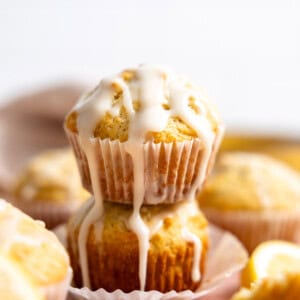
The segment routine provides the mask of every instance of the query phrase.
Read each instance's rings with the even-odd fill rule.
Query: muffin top
[[[17,180],[13,189],[13,195],[18,199],[25,201],[49,201],[55,203],[66,203],[66,201],[83,202],[89,197],[89,193],[83,189],[81,182],[74,155],[70,149],[58,149],[56,150],[50,150],[43,153],[32,159],[27,165]]]
[[[203,190],[198,197],[201,206],[225,210],[248,210],[253,211],[269,209],[278,210],[300,208],[300,175],[295,171],[284,164],[276,160],[265,155],[260,154],[236,152],[221,155],[211,176],[208,180]]]
[[[0,199],[0,270],[0,296],[6,293],[18,294],[18,285],[26,293],[32,294],[32,298],[28,298],[23,294],[23,299],[43,299],[41,295],[35,289],[49,286],[60,282],[65,279],[68,273],[69,265],[69,259],[65,250],[53,233],[45,229],[44,223],[40,221],[35,221],[28,216],[5,201]],[[1,285],[5,281],[5,285]],[[12,299],[18,299],[17,297]]]
[[[204,92],[185,78],[177,75],[165,68],[153,65],[142,65],[136,68],[128,69],[114,76],[103,79],[95,89],[83,97],[67,116],[66,121],[66,127],[73,132],[86,137],[97,137],[103,139],[117,140],[124,142],[128,140],[151,141],[157,143],[190,140],[194,138],[212,135],[219,130],[220,121],[215,110],[208,101]]]

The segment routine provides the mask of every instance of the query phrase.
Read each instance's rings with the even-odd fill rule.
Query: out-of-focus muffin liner
[[[180,292],[171,291],[167,293],[163,293],[156,291],[150,291],[144,292],[135,290],[129,293],[124,293],[120,289],[110,293],[102,289],[95,291],[85,288],[79,289],[70,287],[67,300],[77,300],[81,299],[88,300],[118,300],[122,299],[127,300],[131,299],[142,300],[155,300],[162,299],[166,300],[175,299],[200,299],[211,291],[227,278],[243,268],[247,260],[247,252],[238,240],[232,235],[214,226],[209,226],[210,246],[208,250],[205,264],[205,268],[201,284],[195,292],[188,290]]]
[[[79,207],[78,203],[71,202],[67,204],[58,204],[45,201],[39,201],[29,202],[23,201],[19,199],[10,199],[10,202],[15,206],[20,209],[25,213],[32,217],[34,219],[41,220],[45,222],[47,228],[50,229],[55,227],[62,223],[66,223],[69,219],[76,211]]]
[[[255,249],[257,245],[266,240],[279,239],[295,242],[300,242],[300,210],[288,211],[268,211],[264,212],[234,211],[223,211],[210,208],[202,208],[202,210],[208,219],[209,221],[222,228],[231,232],[239,238],[249,252],[251,252]]]
[[[144,204],[173,203],[177,201],[182,200],[187,196],[199,173],[200,166],[205,164],[205,173],[208,174],[214,163],[215,157],[224,131],[220,129],[219,133],[216,135],[211,154],[208,161],[203,161],[203,145],[200,139],[195,139],[191,141],[168,143],[158,143],[148,142],[143,145],[144,149],[144,153],[145,195]],[[97,158],[98,172],[96,181],[100,186],[104,199],[108,201],[123,203],[133,203],[133,164],[131,156],[125,151],[125,144],[118,141],[102,140],[98,138],[92,138],[90,143]],[[82,180],[83,186],[93,194],[89,168],[86,156],[81,146],[79,136],[66,128],[65,129],[68,139],[74,150]]]
[[[43,288],[43,289],[45,293],[46,300],[65,300],[68,292],[68,288],[69,288],[72,277],[72,271],[70,267],[66,276],[62,281],[57,283]]]

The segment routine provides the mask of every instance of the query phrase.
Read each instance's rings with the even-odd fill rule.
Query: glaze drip
[[[185,240],[189,242],[192,242],[194,247],[194,253],[192,269],[192,280],[195,282],[199,281],[201,279],[200,268],[201,257],[202,245],[201,241],[198,236],[193,233],[190,231],[185,227],[182,231],[182,235]]]

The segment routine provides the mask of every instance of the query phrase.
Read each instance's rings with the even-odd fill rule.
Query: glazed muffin
[[[278,161],[265,155],[250,153],[232,153],[222,154],[212,175],[209,179],[203,191],[199,194],[198,199],[202,209],[210,221],[234,233],[244,244],[250,252],[261,242],[270,239],[283,239],[292,241],[296,241],[300,238],[298,232],[300,228],[300,175],[289,167]]]
[[[208,244],[207,222],[198,207],[196,201],[190,202],[184,201],[176,204],[149,206],[143,206],[141,210],[141,216],[150,233],[148,241],[143,241],[145,247],[139,247],[137,236],[129,229],[128,222],[133,209],[128,205],[106,202],[103,217],[96,220],[88,228],[84,222],[95,201],[91,198],[71,219],[68,226],[68,248],[71,259],[71,264],[74,271],[74,281],[77,287],[87,286],[93,290],[103,288],[110,292],[120,288],[124,292],[142,289],[147,290],[156,290],[163,292],[174,290],[179,291],[188,289],[195,290],[199,285],[203,271]],[[143,271],[145,271],[145,276],[143,279]],[[145,254],[146,260],[142,260]]]
[[[16,182],[12,190],[13,202],[15,205],[34,218],[44,220],[48,228],[52,228],[54,226],[67,221],[70,215],[75,212],[80,205],[89,198],[89,194],[82,186],[75,159],[71,149],[58,149],[46,151],[40,154],[29,162],[25,167],[23,171],[16,180]]]
[[[11,299],[16,300],[20,299],[45,300],[61,300],[65,299],[71,275],[70,272],[68,255],[53,233],[45,229],[44,224],[39,221],[35,221],[3,200],[0,200],[0,281],[0,299]]]
[[[145,65],[132,69],[126,70],[115,76],[103,79],[95,89],[83,97],[67,116],[65,123],[65,130],[75,152],[84,186],[92,193],[100,189],[106,201],[131,203],[137,201],[146,204],[171,203],[185,198],[201,187],[213,163],[223,131],[223,126],[215,110],[209,102],[203,91],[186,79],[158,66]],[[143,189],[139,200],[135,200],[139,189]]]

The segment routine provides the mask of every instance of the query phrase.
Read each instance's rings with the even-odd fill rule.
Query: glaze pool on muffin
[[[70,215],[75,212],[82,203],[89,198],[89,193],[82,187],[75,159],[71,149],[64,148],[60,149],[49,150],[41,153],[28,162],[21,173],[16,179],[11,192],[13,196],[13,203],[18,207],[34,218],[44,220],[49,228],[67,221]]]
[[[88,286],[94,290],[101,287],[109,291],[120,289],[125,292],[141,289],[139,277],[139,246],[137,237],[128,226],[128,221],[133,209],[127,205],[106,202],[103,216],[97,220],[91,225],[87,234],[86,245],[82,244],[79,238],[83,220],[87,215],[93,204],[94,199],[90,199],[84,206],[70,221],[68,227],[68,248],[74,273],[75,282],[78,287]],[[142,206],[141,215],[143,220],[150,230],[150,235],[147,265],[143,266],[146,272],[145,290],[158,290],[162,292],[173,290],[180,291],[188,289],[195,290],[199,285],[203,271],[208,244],[208,237],[207,222],[195,201],[190,202],[184,201],[177,204],[168,205]]]
[[[208,180],[205,187],[198,197],[198,200],[202,209],[210,221],[236,234],[246,246],[248,250],[252,251],[258,243],[268,239],[285,239],[293,241],[297,241],[300,237],[297,232],[300,228],[300,174],[279,161],[265,155],[250,153],[234,152],[221,155],[212,175]]]
[[[0,286],[0,298],[5,299],[60,300],[65,299],[70,279],[69,260],[68,255],[53,233],[45,229],[43,223],[39,221],[35,221],[3,200],[0,200],[0,275],[1,279]]]

